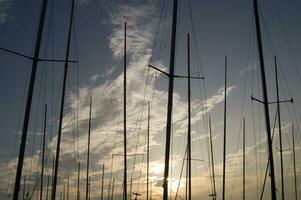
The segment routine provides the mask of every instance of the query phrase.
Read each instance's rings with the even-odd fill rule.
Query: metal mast
[[[295,152],[295,137],[294,130],[294,126],[292,123],[292,134],[293,150],[293,159],[294,175],[294,182],[295,198],[297,200],[298,198],[297,184],[297,180],[296,167]]]
[[[103,162],[102,176],[102,180],[101,193],[101,200],[103,200],[103,196],[104,182],[104,171],[105,165]]]
[[[209,115],[209,128],[210,140],[211,156],[212,172],[213,189],[213,194],[209,195],[212,196],[213,200],[217,199],[216,198],[216,193],[215,178],[214,160],[213,155],[213,147],[212,136],[211,123],[211,119]]]
[[[67,200],[69,200],[69,178],[68,176],[67,185]]]
[[[243,200],[245,200],[245,118],[243,118]]]
[[[90,105],[89,118],[88,133],[88,145],[87,158],[87,162],[86,177],[86,200],[88,200],[89,188],[89,169],[90,153],[90,144],[91,128],[91,115],[92,99],[92,95],[90,98]]]
[[[150,102],[148,102],[148,118],[147,133],[147,197],[146,199],[148,200],[149,198],[149,159],[150,161],[149,157],[150,153],[149,148],[150,130]]]
[[[263,97],[263,101],[265,114],[266,128],[267,137],[268,149],[268,156],[270,169],[271,187],[271,196],[272,200],[276,200],[276,188],[275,181],[274,164],[271,133],[269,111],[267,90],[266,81],[265,70],[263,52],[262,41],[261,36],[260,21],[259,17],[258,4],[257,0],[253,0],[254,6],[254,10],[256,29],[258,47],[258,51],[260,64],[261,74],[262,83]]]
[[[46,132],[46,128],[47,112],[47,104],[45,105],[44,118],[44,122],[43,135],[42,152],[42,161],[41,170],[40,191],[40,200],[42,200],[43,190],[43,184],[44,170],[44,166],[45,160],[44,162],[45,154],[45,144]]]
[[[15,181],[14,189],[13,200],[18,200],[19,195],[20,185],[22,175],[22,171],[24,159],[26,144],[27,135],[29,123],[30,113],[32,101],[34,87],[37,68],[40,50],[42,37],[45,18],[47,5],[48,0],[43,0],[41,11],[36,42],[35,46],[35,50],[32,64],[32,68],[30,78],[30,82],[29,84],[27,98],[25,110],[25,114],[23,124],[19,154],[17,167]]]
[[[187,53],[188,61],[187,59],[188,65],[187,64],[188,68],[188,98],[188,131],[187,138],[188,146],[187,144],[188,150],[188,200],[191,200],[191,186],[192,188],[191,179],[191,101],[191,92],[190,73],[190,36],[188,33],[187,38]]]
[[[163,182],[163,200],[168,200],[168,181],[169,169],[170,149],[171,128],[172,115],[173,99],[174,74],[175,55],[176,47],[176,34],[177,18],[178,0],[174,0],[173,5],[172,29],[171,38],[171,45],[170,62],[169,75],[170,75],[169,79],[168,100],[167,114],[166,135],[165,156],[164,179]]]
[[[78,164],[78,173],[77,188],[77,198],[75,199],[80,200],[80,189],[79,191],[80,187],[80,161]]]
[[[55,167],[53,181],[52,192],[51,196],[51,200],[55,200],[56,196],[57,177],[58,173],[58,168],[60,152],[61,133],[62,129],[63,115],[64,108],[65,92],[66,83],[67,77],[67,73],[69,64],[68,63],[69,53],[70,49],[71,35],[73,20],[74,6],[75,0],[72,0],[72,3],[70,17],[68,34],[66,51],[64,67],[63,83],[61,97],[60,113],[59,118],[59,123],[57,141],[56,155],[55,162]]]
[[[277,102],[278,121],[279,136],[280,150],[279,148],[280,153],[280,157],[281,171],[281,180],[282,196],[282,200],[284,200],[285,195],[284,182],[283,162],[283,156],[282,139],[281,121],[280,103],[279,94],[278,79],[278,75],[277,62],[276,57],[274,57],[275,71],[276,86]]]
[[[227,56],[225,56],[225,78],[224,95],[224,133],[223,150],[223,175],[222,192],[222,200],[225,200],[225,181],[226,163],[226,109],[227,103],[226,99],[227,93]]]
[[[124,173],[123,190],[123,199],[126,200],[127,200],[127,144],[126,127],[126,66],[127,62],[126,57],[126,38],[127,24],[125,21],[124,28],[124,89],[124,106],[123,104],[124,110]],[[114,182],[114,179],[113,180]]]

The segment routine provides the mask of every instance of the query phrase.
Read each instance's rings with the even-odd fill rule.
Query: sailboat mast
[[[191,180],[191,91],[190,74],[190,36],[188,33],[187,38],[187,47],[188,67],[188,105],[188,133],[187,137],[188,145],[188,200],[191,200],[191,189],[192,185]]]
[[[270,169],[271,187],[271,196],[272,200],[274,200],[277,198],[276,195],[275,174],[274,171],[274,161],[273,156],[272,141],[271,134],[270,121],[269,110],[268,99],[266,81],[265,70],[263,54],[263,50],[262,43],[261,34],[260,23],[258,7],[258,1],[254,0],[254,10],[256,29],[258,48],[258,50],[260,65],[262,83],[263,99],[264,109],[265,113],[266,129],[268,148],[268,156]]]
[[[103,162],[102,175],[102,179],[101,192],[101,200],[103,200],[103,196],[104,182],[104,171],[105,165]]]
[[[75,0],[72,0],[72,3],[70,17],[68,34],[66,51],[64,67],[63,83],[61,97],[61,101],[59,119],[59,123],[57,141],[56,154],[55,163],[55,167],[53,181],[52,192],[51,196],[51,200],[55,200],[56,196],[57,178],[58,172],[58,168],[60,152],[61,135],[63,118],[64,105],[65,97],[65,91],[67,76],[68,66],[68,61],[70,49],[71,35],[73,20],[74,6]]]
[[[280,153],[281,175],[281,180],[282,196],[282,200],[284,200],[285,193],[284,186],[284,180],[283,163],[283,156],[282,139],[281,121],[280,104],[279,94],[278,79],[278,75],[277,62],[276,57],[274,57],[275,71],[276,86],[277,102],[278,121],[279,136],[279,140],[280,150],[279,148]]]
[[[77,198],[75,199],[80,200],[80,189],[79,191],[80,187],[80,161],[78,164],[78,173],[77,188]]]
[[[245,200],[245,118],[243,118],[243,200]]]
[[[225,181],[226,163],[226,119],[227,103],[226,99],[227,93],[227,56],[225,56],[225,78],[224,95],[224,132],[223,149],[223,171],[222,194],[222,200],[225,200]]]
[[[44,166],[45,160],[44,162],[45,154],[45,144],[46,132],[46,128],[47,112],[47,104],[45,104],[44,118],[43,131],[43,135],[42,152],[42,162],[41,169],[40,186],[40,200],[42,200],[43,190],[43,184],[44,170]]]
[[[67,185],[67,200],[69,200],[69,178],[68,176]]]
[[[89,190],[88,192],[89,186],[89,169],[90,153],[90,144],[91,128],[91,115],[92,99],[92,95],[90,98],[90,105],[89,118],[88,133],[88,145],[87,158],[87,162],[86,177],[86,200],[88,200],[88,194]]]
[[[124,106],[123,104],[124,110],[124,173],[123,190],[123,200],[127,200],[127,144],[126,127],[126,66],[127,62],[126,57],[126,38],[127,24],[125,21],[124,28],[124,89]],[[114,182],[114,179],[113,180]]]
[[[147,132],[147,193],[146,200],[149,200],[149,159],[150,161],[149,157],[150,153],[149,148],[150,130],[150,102],[148,102],[148,117]]]
[[[294,128],[294,124],[292,124],[292,135],[293,151],[293,159],[294,175],[294,182],[295,198],[297,200],[298,198],[297,184],[297,180],[296,167],[295,152],[295,139]]]
[[[166,133],[165,157],[164,177],[163,182],[163,200],[168,200],[168,181],[169,169],[170,149],[171,129],[172,114],[173,100],[173,96],[174,76],[175,52],[176,52],[176,34],[177,18],[178,0],[174,0],[173,5],[172,29],[171,38],[171,47],[170,60],[169,75],[168,98],[167,116]]]
[[[14,189],[13,200],[18,200],[22,173],[24,159],[26,144],[28,130],[30,114],[31,107],[34,87],[37,68],[40,50],[42,38],[44,24],[48,0],[43,0],[42,5],[39,22],[38,29],[37,37],[35,46],[35,50],[32,64],[32,68],[30,78],[30,82],[29,84],[27,98],[25,110],[25,114],[24,118],[22,131],[21,140],[19,151],[18,161],[16,173]]]
[[[213,190],[213,194],[211,194],[211,195],[213,199],[214,200],[216,199],[216,193],[215,178],[214,160],[213,155],[213,147],[212,136],[211,123],[211,119],[209,115],[209,127],[210,141],[211,157],[212,173]]]

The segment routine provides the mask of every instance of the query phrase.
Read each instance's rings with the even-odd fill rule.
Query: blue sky
[[[152,101],[151,116],[151,178],[153,182],[153,197],[161,200],[164,152],[168,81],[165,77],[147,68],[152,54],[152,64],[163,70],[168,71],[172,1],[150,0],[111,1],[81,0],[76,2],[75,19],[71,49],[71,59],[79,61],[78,65],[72,63],[69,67],[61,152],[59,192],[69,176],[74,187],[76,176],[76,162],[82,161],[82,175],[85,169],[87,137],[87,126],[89,99],[93,95],[91,159],[92,199],[96,199],[100,192],[99,188],[102,164],[105,163],[105,192],[110,181],[111,161],[112,153],[122,153],[122,133],[123,25],[126,19],[128,26],[128,139],[128,153],[145,152],[147,101]],[[252,1],[191,0],[191,8],[194,25],[194,34],[189,13],[189,1],[181,1],[179,7],[179,16],[177,32],[176,74],[186,74],[186,36],[189,32],[192,36],[191,54],[192,73],[203,71],[206,82],[206,99],[203,90],[203,82],[192,82],[193,157],[204,160],[204,163],[193,163],[193,194],[203,198],[208,197],[210,190],[210,172],[208,166],[208,131],[205,114],[209,113],[212,118],[218,197],[221,193],[221,183],[223,116],[224,56],[228,57],[228,84],[227,194],[229,199],[241,199],[241,117],[245,115],[247,122],[247,178],[248,196],[258,193],[256,183],[261,187],[262,179],[266,163],[266,149],[264,116],[262,106],[249,100],[251,95],[261,98],[256,42],[254,34]],[[274,55],[278,56],[280,71],[280,95],[282,99],[294,98],[294,106],[282,104],[282,114],[285,149],[291,148],[291,122],[297,123],[297,158],[300,158],[300,142],[299,129],[301,98],[299,91],[301,70],[299,66],[300,61],[300,2],[293,0],[287,1],[269,0],[259,2],[263,20],[263,32],[264,50],[269,96],[272,101],[276,99],[273,60]],[[25,96],[31,64],[28,60],[1,52],[0,89],[2,96],[0,100],[0,150],[1,174],[0,195],[4,197],[12,189],[15,172],[14,167],[17,155],[23,118]],[[51,159],[56,143],[58,110],[63,64],[40,63],[38,68],[26,152],[26,160],[23,173],[31,176],[29,189],[33,187],[36,177],[39,172],[39,157],[44,103],[49,105],[47,132],[48,157],[46,174],[51,173]],[[0,46],[32,56],[41,2],[34,0],[22,1],[0,0]],[[70,1],[49,1],[40,56],[44,58],[64,58]],[[185,149],[187,126],[187,81],[182,79],[175,81],[171,183],[170,187],[173,194],[179,181],[180,168]],[[145,193],[145,166],[141,156],[137,158],[133,174],[133,190]],[[122,174],[122,158],[114,157],[112,175],[115,179],[116,199],[121,198]],[[292,167],[291,152],[285,152],[286,191],[287,198],[293,198]],[[277,184],[279,190],[279,153],[275,150],[279,145],[276,128],[274,148]],[[271,105],[271,122],[273,126],[276,106]],[[185,182],[183,178],[181,185],[180,196],[184,198]],[[129,158],[129,179],[132,175],[133,159]],[[154,45],[162,5],[163,12],[156,41]],[[78,111],[78,139],[76,139],[76,115]],[[82,193],[84,194],[84,176],[82,176]],[[270,195],[268,185],[264,197]],[[78,100],[76,90],[78,74]],[[298,174],[300,174],[300,162],[298,161]],[[200,60],[197,54],[195,50],[199,50]]]

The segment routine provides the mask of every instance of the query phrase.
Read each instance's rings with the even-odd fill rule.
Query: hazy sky
[[[164,164],[165,136],[168,78],[147,67],[149,63],[168,72],[170,48],[172,0],[77,0],[75,7],[75,17],[73,29],[70,60],[79,60],[78,64],[69,64],[60,161],[58,196],[69,176],[71,183],[71,198],[75,198],[75,189],[77,178],[77,163],[81,161],[81,197],[84,196],[86,162],[89,100],[93,95],[91,143],[91,199],[99,199],[101,180],[102,163],[105,163],[105,196],[108,196],[108,188],[111,178],[115,178],[114,199],[122,199],[123,158],[112,154],[123,153],[123,106],[123,24],[127,20],[127,46],[128,72],[127,86],[128,154],[145,153],[147,106],[147,102],[151,101],[151,166],[152,194],[154,199],[161,199]],[[206,113],[211,115],[217,190],[217,196],[221,197],[222,153],[223,136],[224,68],[225,54],[228,60],[227,167],[226,193],[228,199],[241,199],[242,192],[242,133],[241,129],[242,117],[246,116],[247,152],[247,198],[254,199],[260,194],[267,158],[263,106],[249,99],[252,94],[258,98],[262,97],[258,60],[252,0],[239,0],[220,1],[216,0],[189,0],[179,2],[175,74],[187,75],[187,33],[191,33],[191,70],[194,75],[198,73],[205,77],[205,82],[192,80],[192,158],[204,160],[192,162],[194,199],[207,199],[211,191],[210,172],[208,157],[208,120]],[[300,135],[299,126],[301,109],[299,87],[301,83],[301,55],[300,2],[296,0],[281,1],[277,0],[260,1],[261,21],[268,89],[270,101],[276,101],[274,66],[274,55],[278,58],[280,86],[280,98],[284,100],[294,97],[294,104],[281,104],[281,111],[284,146],[285,191],[287,199],[294,198],[292,162],[292,139],[291,123],[295,122],[296,142],[297,172],[300,176]],[[12,191],[24,113],[24,107],[31,65],[31,61],[0,51],[0,86],[1,97],[0,102],[0,178],[0,197],[4,199]],[[46,175],[51,174],[52,158],[56,144],[59,104],[62,83],[63,63],[39,63],[36,80],[26,150],[26,156],[23,173],[28,176],[28,192],[32,192],[40,170],[40,148],[43,125],[43,106],[48,103],[47,130],[47,164]],[[0,0],[0,46],[29,55],[33,55],[35,41],[41,5],[41,1],[33,0]],[[187,123],[187,81],[183,79],[176,79],[174,89],[173,131],[172,142],[172,158],[170,176],[170,195],[174,197],[179,181],[180,171],[186,145]],[[50,0],[48,4],[40,58],[64,59],[71,0],[60,1]],[[131,155],[128,159],[128,180],[133,179],[133,192],[140,192],[145,199],[146,174],[145,155],[135,159]],[[278,129],[275,128],[274,151],[278,196],[281,196]],[[185,177],[180,184],[179,198],[185,198]],[[276,110],[276,105],[270,105],[271,126],[273,127]],[[268,198],[270,193],[269,178],[264,197]]]

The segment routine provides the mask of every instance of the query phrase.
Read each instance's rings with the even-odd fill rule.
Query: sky
[[[128,158],[128,190],[132,179],[132,192],[142,193],[141,200],[146,198],[146,162],[147,106],[150,101],[150,178],[153,199],[162,199],[167,103],[168,78],[147,66],[151,64],[167,72],[169,68],[172,4],[172,0],[76,0],[72,34],[70,60],[78,60],[69,65],[62,134],[57,199],[65,191],[68,177],[70,181],[70,199],[75,199],[78,161],[81,165],[80,195],[84,199],[85,191],[89,106],[89,100],[92,95],[91,155],[90,159],[91,199],[100,199],[102,169],[105,164],[104,197],[109,196],[109,185],[114,177],[114,199],[122,199],[123,157],[117,155],[123,153],[123,71],[124,23],[127,22],[127,149],[129,155],[139,154]],[[204,81],[192,80],[192,157],[198,161],[192,161],[192,187],[193,199],[210,199],[209,195],[212,191],[210,161],[208,115],[211,117],[217,197],[221,199],[224,95],[224,68],[226,55],[228,68],[227,103],[226,199],[242,199],[242,117],[246,118],[246,178],[247,198],[258,199],[261,191],[267,160],[266,131],[262,104],[251,101],[251,95],[261,100],[262,94],[252,1],[189,0],[179,2],[176,46],[175,75],[187,75],[187,33],[191,38],[191,74],[204,76]],[[300,54],[301,50],[300,2],[296,0],[281,1],[277,0],[259,1],[269,101],[276,101],[274,59],[276,55],[279,74],[280,99],[285,100],[293,98],[295,104],[281,103],[281,114],[283,139],[285,179],[285,195],[288,200],[294,198],[292,147],[292,122],[295,128],[296,144],[297,177],[300,178],[300,113],[301,109],[299,87],[301,83]],[[0,51],[0,111],[0,198],[9,199],[13,188],[31,65],[29,60]],[[44,191],[46,191],[47,176],[52,174],[52,161],[56,147],[59,109],[63,74],[63,63],[40,62],[36,77],[23,173],[27,178],[26,191],[35,197],[40,194],[35,192],[41,168],[41,144],[43,132],[44,105],[48,106],[46,129],[47,143]],[[0,46],[31,56],[33,55],[41,4],[40,0],[0,0]],[[174,198],[179,184],[178,199],[185,199],[185,165],[182,179],[180,173],[187,140],[187,79],[175,79],[169,186],[170,197]],[[70,0],[63,1],[51,0],[48,4],[40,54],[41,58],[64,59],[71,4]],[[273,145],[276,178],[277,196],[281,197],[278,123],[274,131],[276,105],[270,104],[271,127],[275,133]],[[263,199],[270,198],[270,185],[268,179]],[[300,185],[298,180],[298,192],[300,197]]]

